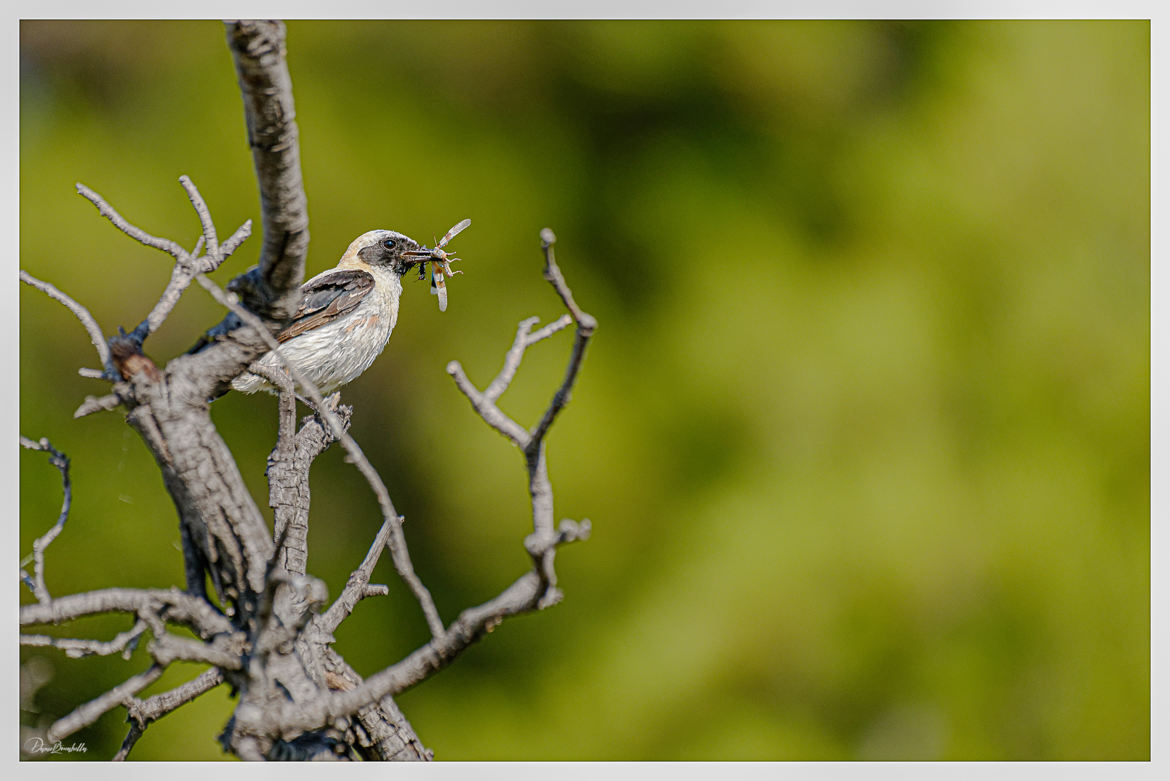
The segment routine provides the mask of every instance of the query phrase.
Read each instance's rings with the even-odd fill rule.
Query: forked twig
[[[130,751],[150,724],[225,682],[222,670],[213,667],[193,679],[173,689],[142,700],[134,696],[129,696],[125,702],[130,729],[118,752],[114,757],[114,761],[124,761]]]
[[[44,551],[53,542],[63,529],[71,507],[72,499],[72,490],[69,469],[70,462],[67,456],[54,448],[46,437],[36,441],[20,436],[20,445],[27,449],[49,452],[51,464],[61,472],[63,488],[63,498],[62,507],[57,520],[51,528],[34,542],[32,555],[33,571],[31,577],[22,570],[22,579],[31,589],[38,602],[47,603],[52,600],[44,579]]]
[[[567,403],[579,372],[586,348],[597,326],[596,319],[578,306],[554,259],[553,248],[556,236],[547,228],[540,233],[545,258],[544,274],[570,313],[535,332],[531,331],[538,319],[530,317],[519,324],[516,337],[506,357],[504,366],[486,390],[481,393],[471,382],[458,362],[448,364],[447,371],[484,421],[509,439],[524,453],[529,479],[529,492],[532,500],[533,530],[525,544],[542,584],[540,607],[549,606],[562,598],[556,587],[556,577],[553,561],[558,540],[585,538],[590,531],[587,519],[577,526],[568,521],[562,524],[560,534],[554,529],[552,488],[548,476],[544,450],[544,438],[559,413]],[[527,347],[564,328],[571,322],[576,322],[576,335],[564,378],[537,425],[530,432],[501,411],[495,402],[513,378]]]
[[[597,326],[597,319],[579,308],[555,260],[553,248],[556,239],[552,231],[546,227],[541,233],[542,245],[545,255],[546,265],[543,274],[561,298],[577,325],[577,330],[573,348],[562,384],[554,395],[552,402],[532,433],[533,441],[540,441],[562,409],[567,404],[581,366],[586,348]]]
[[[329,608],[314,619],[315,628],[326,634],[331,634],[354,609],[359,601],[367,597],[388,595],[388,588],[383,585],[370,584],[369,580],[383,550],[387,546],[391,532],[389,521],[385,521],[372,543],[366,556],[359,568],[351,574],[342,592]]]
[[[178,178],[200,220],[202,232],[193,251],[189,252],[175,241],[154,236],[129,222],[96,192],[80,183],[76,184],[77,192],[88,200],[119,230],[144,245],[170,254],[175,260],[170,280],[159,299],[146,318],[129,334],[140,345],[159,328],[176,305],[195,274],[213,272],[251,233],[251,221],[247,220],[223,245],[219,244],[216,230],[206,203],[189,177],[183,175]],[[207,249],[204,255],[199,254],[202,249]]]
[[[514,442],[525,454],[532,500],[534,532],[525,539],[525,546],[535,566],[494,599],[465,611],[442,633],[434,636],[432,640],[395,665],[381,670],[351,689],[335,692],[301,706],[281,706],[281,723],[286,730],[305,729],[353,714],[370,703],[412,687],[451,662],[473,642],[509,616],[549,607],[560,599],[553,562],[557,546],[588,538],[592,527],[587,518],[578,523],[565,519],[555,530],[552,520],[552,493],[545,462],[543,440],[558,411],[565,405],[581,364],[585,346],[596,327],[596,320],[578,308],[551,256],[551,231],[545,231],[546,274],[571,313],[534,332],[535,317],[521,322],[503,368],[486,392],[481,392],[470,383],[458,362],[450,362],[448,370],[484,421]],[[510,382],[527,347],[564,328],[571,321],[577,323],[577,338],[564,380],[540,423],[531,433],[501,412],[494,401]],[[356,604],[377,559],[380,541],[376,540],[361,568],[352,575],[345,592],[318,620],[318,628],[329,632]]]

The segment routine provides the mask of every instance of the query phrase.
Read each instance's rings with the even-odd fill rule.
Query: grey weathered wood
[[[269,502],[274,512],[274,533],[248,491],[232,455],[211,420],[208,401],[226,390],[232,379],[277,345],[274,337],[298,303],[308,240],[306,199],[302,187],[291,81],[285,59],[285,29],[279,22],[227,22],[227,38],[237,70],[260,194],[263,240],[259,265],[233,280],[226,293],[206,277],[250,235],[249,222],[221,243],[207,204],[189,178],[181,179],[203,231],[193,252],[135,227],[88,187],[77,187],[108,220],[130,237],[173,255],[176,267],[158,302],[135,330],[106,340],[90,313],[72,298],[22,272],[21,279],[67,305],[88,329],[105,369],[99,377],[113,382],[109,395],[83,403],[78,416],[121,407],[155,459],[179,517],[187,590],[107,589],[53,598],[38,577],[28,577],[39,602],[20,608],[21,627],[64,622],[102,613],[121,613],[134,618],[134,626],[109,641],[24,634],[22,644],[53,647],[75,655],[127,652],[147,634],[151,666],[54,723],[50,735],[61,739],[121,704],[127,706],[132,726],[116,758],[123,760],[150,722],[226,681],[236,693],[236,706],[220,738],[225,749],[243,759],[337,759],[428,760],[432,757],[392,697],[448,665],[507,617],[548,607],[561,599],[553,561],[558,546],[589,536],[589,521],[555,523],[544,445],[547,432],[569,399],[596,321],[577,306],[552,256],[552,231],[542,233],[546,276],[569,313],[535,331],[536,318],[521,322],[500,374],[481,393],[454,361],[447,368],[483,420],[515,444],[524,457],[532,503],[533,532],[523,541],[533,567],[495,598],[465,611],[446,625],[412,566],[399,516],[385,485],[348,430],[352,410],[326,398],[291,365],[270,382],[287,390],[280,402],[280,435],[269,459]],[[383,521],[367,553],[338,597],[330,602],[322,582],[308,574],[309,471],[316,456],[337,441],[376,495]],[[402,660],[362,679],[333,648],[333,633],[363,599],[388,593],[369,579],[384,549],[417,600],[432,634],[430,641]],[[577,326],[564,379],[537,425],[528,430],[502,412],[495,403],[513,379],[526,349],[571,325]],[[144,345],[194,279],[231,312],[191,350],[161,365],[143,351]],[[176,690],[142,700],[136,695],[179,659],[212,666]],[[314,412],[296,430],[294,383]],[[175,625],[192,631],[195,639],[169,631]],[[39,547],[36,572],[42,572],[45,543]]]

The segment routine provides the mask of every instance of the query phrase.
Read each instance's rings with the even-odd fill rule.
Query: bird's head
[[[403,275],[421,261],[416,255],[420,247],[417,242],[405,235],[391,230],[380,229],[367,232],[353,241],[341,259],[338,267],[359,268],[367,267],[387,269],[399,276]]]

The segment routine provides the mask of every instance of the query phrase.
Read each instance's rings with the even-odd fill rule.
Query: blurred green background
[[[777,22],[290,22],[287,38],[311,220],[310,275],[330,266],[358,233],[386,226],[428,241],[465,216],[474,224],[452,244],[466,260],[442,315],[423,283],[409,283],[391,347],[343,397],[356,407],[353,430],[403,511],[414,561],[446,618],[497,593],[529,566],[521,542],[530,524],[522,457],[477,418],[443,369],[457,358],[482,388],[495,373],[522,317],[556,318],[560,303],[541,277],[540,228],[557,231],[557,257],[580,303],[601,321],[573,399],[549,437],[558,517],[591,518],[595,535],[557,558],[566,601],[548,612],[508,621],[448,669],[399,699],[437,759],[845,759],[1136,760],[1150,757],[1149,493],[1150,423],[1150,30],[1148,22]],[[73,191],[85,182],[140,228],[193,245],[200,227],[176,179],[189,174],[208,200],[222,237],[260,213],[236,81],[220,23],[210,22],[22,22],[20,58],[20,266],[80,298],[108,332],[141,320],[169,278],[169,257],[128,240]],[[183,582],[176,517],[152,458],[118,412],[71,420],[71,411],[103,385],[75,374],[96,361],[84,332],[62,306],[21,288],[20,433],[49,439],[72,458],[75,502],[67,530],[50,549],[47,580],[54,595],[113,585],[163,587]],[[357,472],[332,450],[315,465],[309,568],[338,592],[380,525],[375,501]],[[420,612],[383,560],[375,579],[393,585],[390,598],[365,601],[339,633],[339,650],[367,675],[426,641]],[[78,660],[36,650],[21,657],[50,680],[21,719],[29,725],[54,719],[143,667],[144,660]],[[231,702],[222,688],[152,726],[131,755],[139,759],[214,759]],[[212,412],[262,507],[277,410],[272,397],[228,395]],[[571,340],[567,332],[532,349],[502,407],[526,425],[534,424],[560,379]],[[61,482],[42,453],[21,453],[21,555],[58,514]],[[196,287],[145,348],[160,364],[186,349],[222,312]],[[120,708],[83,733],[92,760],[112,756],[126,731]],[[216,276],[222,284],[256,260],[258,234]],[[129,621],[93,620],[73,630],[113,635]],[[171,688],[198,670],[172,670],[151,692]]]

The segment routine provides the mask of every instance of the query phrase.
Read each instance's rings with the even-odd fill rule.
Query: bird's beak
[[[424,247],[417,250],[409,250],[402,253],[404,257],[413,259],[417,262],[430,258],[432,254],[432,250]]]

